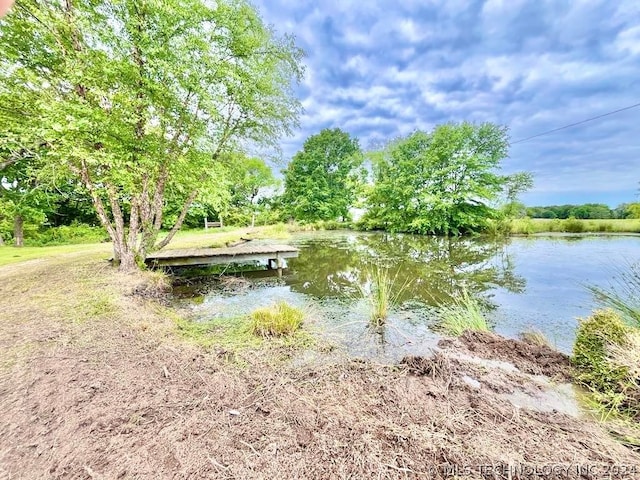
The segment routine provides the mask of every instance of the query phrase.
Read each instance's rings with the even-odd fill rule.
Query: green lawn
[[[178,232],[172,242],[168,245],[166,249],[179,248],[216,247],[222,247],[228,242],[238,241],[241,237],[260,238],[287,238],[289,234],[286,226],[282,225],[250,228],[226,227],[222,229],[196,230],[190,230]],[[106,259],[112,256],[111,243],[94,243],[90,244],[77,244],[56,246],[36,247],[27,246],[19,248],[11,246],[0,246],[0,266],[30,260],[53,257],[77,253],[94,253],[98,255],[103,254]]]

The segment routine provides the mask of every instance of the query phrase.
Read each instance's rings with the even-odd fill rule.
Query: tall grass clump
[[[536,233],[536,227],[534,221],[528,217],[524,217],[526,218],[514,219],[510,224],[510,233],[518,235],[528,235]]]
[[[366,300],[369,310],[369,318],[372,325],[379,327],[384,325],[388,316],[390,309],[398,303],[401,295],[408,286],[409,282],[399,286],[397,284],[397,275],[391,276],[387,268],[377,267],[368,272],[366,284],[359,286],[361,296]]]
[[[440,327],[447,333],[451,335],[458,336],[462,335],[466,330],[477,331],[490,331],[490,327],[483,313],[479,301],[464,289],[461,294],[453,297],[453,301],[448,304],[444,304],[439,307]]]
[[[599,310],[580,322],[573,351],[572,362],[576,369],[576,380],[593,392],[596,402],[607,415],[611,413],[620,413],[638,418],[640,413],[640,330],[627,325],[619,314],[612,310]]]
[[[304,315],[303,311],[298,308],[294,307],[283,301],[273,305],[257,309],[250,314],[250,331],[255,335],[265,337],[269,337],[288,336],[293,334],[301,328],[303,321]]]
[[[597,302],[602,306],[616,311],[628,325],[634,326],[640,329],[640,261],[633,264],[629,264],[627,268],[619,270],[612,284],[609,288],[603,288],[592,286],[587,287],[594,296]]]
[[[539,346],[552,348],[551,342],[547,338],[543,333],[538,330],[530,330],[524,331],[517,336],[523,341],[530,344]]]

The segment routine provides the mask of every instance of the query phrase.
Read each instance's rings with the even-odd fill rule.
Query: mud
[[[504,338],[492,333],[467,331],[457,339],[444,339],[440,341],[439,346],[445,349],[453,349],[486,359],[501,360],[512,364],[523,372],[535,375],[544,375],[559,381],[570,381],[572,377],[570,361],[568,356],[547,346],[523,341]]]

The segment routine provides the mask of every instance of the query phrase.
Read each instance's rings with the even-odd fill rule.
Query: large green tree
[[[34,118],[23,142],[27,143],[34,137],[47,146],[47,165],[72,172],[88,190],[100,221],[109,233],[121,270],[131,270],[149,251],[166,246],[180,227],[191,205],[202,196],[214,195],[220,169],[216,168],[222,154],[248,144],[274,144],[295,122],[300,108],[290,86],[302,76],[301,54],[290,37],[277,37],[247,0],[221,0],[213,3],[202,0],[97,0],[89,3],[76,0],[23,0],[0,23],[0,98],[13,100],[0,102],[0,129],[12,128],[3,122],[5,116],[14,117],[26,101],[37,104],[40,118]],[[180,211],[167,236],[159,238],[167,192],[180,202]]]
[[[281,201],[287,214],[300,221],[335,220],[346,220],[349,216],[349,210],[356,200],[360,176],[358,170],[362,163],[361,151],[357,139],[351,137],[348,133],[336,128],[323,130],[319,133],[308,138],[305,142],[302,150],[295,155],[284,172],[285,182],[285,190]]]
[[[372,155],[374,183],[367,195],[367,212],[362,220],[365,227],[408,232],[454,235],[482,229],[488,220],[498,214],[497,210],[492,206],[502,190],[507,177],[501,176],[497,171],[508,150],[508,136],[505,128],[489,123],[478,125],[466,122],[459,124],[447,124],[438,126],[431,132],[418,131],[406,137],[390,143],[385,149]]]
[[[245,224],[249,223],[254,226],[259,207],[258,201],[263,193],[277,184],[271,169],[262,159],[249,157],[241,154],[230,155],[227,163],[229,172],[230,186],[230,198],[224,215],[230,224]]]

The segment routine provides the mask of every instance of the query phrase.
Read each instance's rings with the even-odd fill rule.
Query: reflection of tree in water
[[[503,244],[480,239],[464,239],[381,233],[377,234],[349,234],[346,238],[342,236],[312,240],[301,246],[300,257],[290,260],[289,265],[293,274],[287,280],[293,290],[320,297],[352,296],[359,291],[358,285],[365,285],[373,268],[388,268],[396,289],[403,288],[399,301],[416,300],[433,305],[446,301],[464,288],[471,292],[478,294],[499,286],[513,292],[523,292],[526,280],[515,275],[513,262],[506,252]]]

